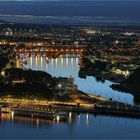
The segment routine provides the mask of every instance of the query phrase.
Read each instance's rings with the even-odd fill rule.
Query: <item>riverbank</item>
[[[73,82],[73,78],[71,77],[67,78],[57,77],[59,78],[53,77],[49,74],[45,72],[40,71],[26,70],[21,69],[17,68],[11,68],[9,69],[5,69],[5,73],[3,79],[4,79],[0,86],[1,97],[3,98],[7,97],[9,98],[22,99],[40,100],[57,101],[61,101],[66,102],[73,101],[79,103],[94,103],[101,100],[108,100],[103,98],[99,97],[93,96],[92,97],[87,94],[83,92],[78,90],[76,86]]]
[[[135,106],[127,105],[125,105],[125,104],[113,101],[104,102],[100,102],[93,104],[88,104],[90,103],[84,104],[86,103],[80,104],[78,104],[74,102],[67,102],[49,101],[44,101],[46,100],[38,101],[25,100],[13,99],[1,99],[0,102],[0,106],[4,105],[3,109],[3,111],[5,107],[8,108],[9,108],[9,112],[16,111],[14,112],[18,111],[18,115],[24,116],[24,112],[26,117],[28,112],[28,117],[32,117],[33,113],[35,117],[39,113],[41,114],[45,112],[47,113],[48,112],[47,110],[51,111],[55,110],[56,112],[60,112],[62,111],[67,112],[86,113],[92,113],[95,115],[103,115],[118,116],[134,118],[140,118],[140,108]]]
[[[124,74],[122,70],[122,73],[120,69],[120,73],[118,72],[117,72],[119,68],[115,67],[114,64],[113,65],[110,61],[106,61],[108,60],[101,58],[103,59],[98,59],[93,55],[92,55],[89,57],[85,56],[87,55],[85,53],[82,61],[83,63],[81,67],[80,68],[79,75],[81,78],[85,78],[87,76],[92,76],[96,77],[97,80],[104,82],[104,80],[108,80],[112,82],[119,83],[123,82],[127,78],[125,74]]]
[[[119,83],[123,82],[125,79],[125,78],[120,75],[119,75],[109,72],[105,71],[107,72],[97,72],[97,71],[86,68],[85,69],[83,68],[81,69],[80,69],[79,73],[79,77],[82,78],[86,78],[86,76],[94,76],[98,82],[99,81],[104,82],[106,80],[108,80],[112,82]]]
[[[113,89],[121,92],[125,92],[128,93],[128,92],[134,95],[139,95],[140,94],[140,90],[139,85],[136,85],[132,83],[130,84],[123,83],[119,84],[120,83],[116,84],[112,84],[111,87]]]
[[[130,93],[134,95],[140,93],[140,89],[138,84],[139,82],[139,66],[135,66],[133,69],[129,69],[129,67],[122,71],[120,68],[122,67],[123,68],[125,64],[121,63],[123,64],[120,63],[118,67],[117,67],[116,63],[115,65],[109,61],[106,61],[102,58],[98,59],[93,56],[95,55],[93,55],[89,57],[83,57],[83,64],[81,68],[80,66],[79,76],[82,78],[86,78],[86,76],[93,76],[95,77],[97,81],[105,82],[105,80],[108,80],[114,83],[110,87],[115,90],[122,92]],[[132,63],[131,65],[133,65]]]
[[[140,79],[140,68],[138,68],[135,70],[134,71],[123,83],[113,84],[111,87],[116,90],[124,92],[130,92],[132,94],[137,96],[138,98],[137,94],[138,96],[140,93],[140,89],[139,85]]]

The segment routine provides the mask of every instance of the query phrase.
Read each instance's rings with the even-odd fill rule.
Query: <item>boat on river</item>
[[[14,111],[14,115],[17,116],[24,116],[34,118],[50,119],[53,120],[59,121],[63,120],[61,121],[67,120],[67,116],[68,117],[67,113],[63,112],[59,112],[55,110],[38,110],[23,108],[16,108],[12,111]]]

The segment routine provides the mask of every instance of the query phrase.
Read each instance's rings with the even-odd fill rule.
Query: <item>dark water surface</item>
[[[50,138],[59,139],[89,139],[93,138],[98,139],[100,138],[105,139],[117,139],[121,138],[128,139],[140,138],[140,132],[139,134],[140,124],[140,120],[134,119],[104,116],[95,116],[91,114],[78,114],[80,115],[75,114],[74,117],[68,119],[68,121],[66,122],[57,123],[52,121],[40,120],[38,119],[17,117],[11,118],[10,116],[2,115],[0,117],[0,137],[1,139],[5,138],[10,139],[43,139],[47,138],[52,139]]]

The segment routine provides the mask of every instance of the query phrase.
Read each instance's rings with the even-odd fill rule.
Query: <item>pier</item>
[[[80,104],[65,102],[52,102],[46,103],[46,101],[41,101],[37,103],[33,102],[28,102],[28,105],[26,102],[19,105],[19,103],[18,102],[12,103],[14,102],[6,102],[11,105],[7,106],[12,113],[13,111],[15,115],[21,116],[25,116],[39,118],[50,119],[55,119],[57,120],[58,118],[63,120],[67,118],[66,112],[86,113],[91,113],[95,115],[104,115],[125,117],[134,118],[140,118],[140,109],[139,107],[125,104],[114,101],[109,101],[105,100],[107,101],[102,101],[101,103],[89,104]],[[6,113],[2,111],[4,107],[3,108],[2,105],[0,109],[2,113]],[[10,114],[10,111],[9,112]]]
[[[39,110],[35,109],[37,108],[29,107],[22,107],[18,108],[15,108],[11,110],[14,112],[15,116],[22,116],[34,118],[38,118],[47,119],[60,121],[61,120],[66,120],[67,118],[67,114],[63,112],[52,109],[51,110],[47,108],[43,109],[45,108],[43,108]]]

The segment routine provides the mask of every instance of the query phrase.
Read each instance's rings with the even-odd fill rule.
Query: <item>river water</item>
[[[62,122],[56,122],[47,120],[35,119],[31,118],[17,117],[9,115],[1,114],[0,117],[0,138],[3,139],[7,138],[8,139],[66,139],[127,139],[131,139],[140,138],[140,132],[139,134],[140,126],[140,119],[134,119],[118,117],[96,115],[92,114],[75,114],[69,115],[68,121]],[[46,63],[46,56],[37,55],[37,56],[32,55],[27,57],[27,63],[24,67],[28,68],[32,68],[34,70],[41,70],[46,71],[54,76],[59,77],[57,76],[69,77],[70,75],[75,78],[75,83],[78,87],[78,89],[89,93],[94,94],[100,95],[104,97],[111,97],[114,99],[122,101],[126,101],[133,104],[133,96],[129,94],[121,93],[112,90],[109,86],[112,82],[106,81],[104,83],[96,81],[95,77],[87,77],[86,79],[82,79],[78,77],[79,65],[80,60],[79,55],[75,55],[71,56],[67,55],[61,55],[57,58],[53,58],[49,59],[49,63]]]
[[[68,119],[68,121],[64,122],[57,123],[52,121],[42,120],[30,118],[14,117],[13,119],[11,116],[7,115],[1,115],[0,118],[0,133],[1,131],[0,138],[3,139],[46,139],[44,138],[55,139],[96,139],[131,139],[140,138],[140,132],[139,134],[140,126],[140,121],[136,119],[122,118],[118,117],[102,116],[95,116],[91,114],[78,114],[80,115],[75,114],[74,117]]]
[[[59,77],[59,76],[64,77],[68,77],[72,76],[74,79],[74,83],[77,85],[78,89],[86,93],[97,95],[99,95],[106,98],[111,98],[118,101],[131,104],[134,104],[134,100],[133,95],[132,95],[128,93],[122,93],[114,90],[109,86],[113,83],[109,81],[101,82],[103,81],[97,81],[95,77],[91,76],[87,76],[86,79],[80,78],[78,75],[79,70],[80,68],[79,63],[80,65],[80,55],[76,54],[71,54],[73,55],[67,54],[65,55],[61,55],[57,58],[51,58],[49,59],[49,63],[46,63],[46,57],[44,56],[39,55],[35,56],[33,55],[29,56],[31,57],[27,56],[27,65],[25,65],[25,68],[29,68],[34,70],[38,70],[45,71],[52,75],[52,76]]]

